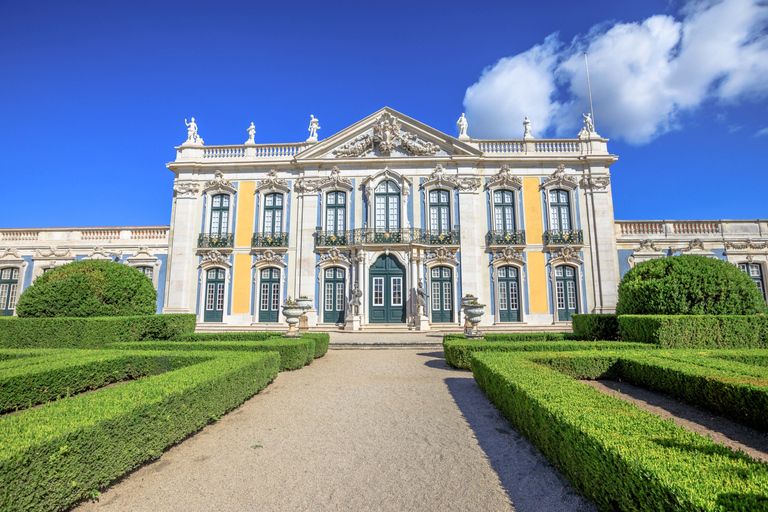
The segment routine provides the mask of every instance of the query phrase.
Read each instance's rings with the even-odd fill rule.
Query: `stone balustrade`
[[[478,149],[487,155],[491,156],[500,155],[523,155],[527,154],[548,155],[576,155],[583,152],[587,152],[587,148],[582,148],[582,143],[577,139],[570,140],[558,139],[556,140],[480,140],[474,141],[477,145]]]
[[[764,220],[697,220],[693,221],[677,220],[649,221],[622,221],[616,220],[615,229],[617,240],[659,239],[680,238],[697,238],[736,239],[761,238],[768,237],[768,221]]]
[[[119,227],[89,228],[51,228],[29,229],[8,229],[0,230],[0,244],[7,244],[17,246],[30,245],[29,242],[44,242],[56,244],[79,242],[120,243],[124,241],[130,244],[134,244],[139,241],[164,244],[168,242],[169,226],[150,226],[148,227]]]
[[[180,146],[177,150],[177,161],[192,160],[202,160],[206,162],[233,161],[245,161],[266,159],[277,160],[289,160],[308,146],[305,142],[284,144],[221,145],[215,146]]]

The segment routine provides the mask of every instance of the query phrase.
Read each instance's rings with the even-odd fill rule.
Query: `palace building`
[[[554,329],[569,325],[572,314],[614,312],[619,278],[637,262],[680,253],[699,254],[732,262],[750,274],[765,295],[768,242],[768,221],[614,221],[610,168],[617,160],[588,120],[574,139],[534,139],[527,123],[521,140],[484,140],[471,138],[464,116],[459,119],[460,137],[448,135],[389,108],[385,108],[322,141],[317,139],[318,120],[311,118],[310,139],[298,143],[256,144],[252,123],[245,144],[205,147],[192,118],[186,142],[176,148],[176,160],[166,165],[175,175],[171,226],[59,229],[0,229],[0,312],[13,315],[20,292],[45,271],[70,261],[92,258],[119,261],[144,271],[158,289],[158,313],[196,313],[200,327],[271,329],[284,324],[280,305],[289,297],[305,296],[314,300],[307,320],[318,329],[371,329],[386,324],[409,329],[458,328],[463,321],[458,300],[469,293],[487,306],[482,325],[512,330]]]

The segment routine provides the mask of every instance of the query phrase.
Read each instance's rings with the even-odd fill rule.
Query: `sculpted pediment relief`
[[[480,151],[470,145],[386,107],[344,130],[332,136],[297,156],[297,160],[324,159],[392,158],[429,157],[457,155],[480,155]]]

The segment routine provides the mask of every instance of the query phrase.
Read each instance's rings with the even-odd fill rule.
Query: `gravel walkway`
[[[334,350],[302,370],[282,373],[263,391],[221,419],[164,453],[159,459],[135,471],[102,493],[98,502],[83,502],[75,511],[286,511],[290,510],[495,511],[596,511],[594,505],[578,495],[562,476],[501,416],[478,388],[469,372],[449,369],[440,350],[394,350]]]

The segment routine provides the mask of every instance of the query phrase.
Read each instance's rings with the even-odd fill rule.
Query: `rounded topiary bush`
[[[87,260],[67,264],[50,271],[37,278],[34,283],[23,292],[17,304],[17,313],[19,317],[83,317],[152,315],[156,312],[156,292],[149,278],[139,271],[129,266],[114,262],[106,261]]]
[[[616,314],[699,315],[703,314],[722,315],[742,315],[768,312],[768,308],[758,288],[749,276],[734,265],[717,259],[693,255],[684,255],[656,259],[640,263],[625,274],[619,285],[619,299]]]

